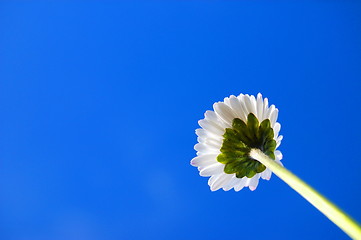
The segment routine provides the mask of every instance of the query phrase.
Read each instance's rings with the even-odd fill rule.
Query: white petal
[[[272,173],[272,171],[271,170],[267,168],[266,170],[261,173],[261,175],[262,179],[269,180],[270,180]]]
[[[243,99],[244,94],[241,94],[236,97],[240,100]]]
[[[280,152],[282,151],[277,150],[275,151],[274,152],[275,156],[277,160],[281,160],[283,157],[282,153]]]
[[[237,98],[233,96],[233,97],[230,98],[230,104],[232,109],[233,109],[237,116],[238,117],[242,120],[245,121],[247,120],[247,116],[238,98]]]
[[[198,121],[199,125],[204,129],[215,135],[220,136],[222,136],[224,133],[224,129],[223,129],[212,122],[207,120],[202,120]]]
[[[216,147],[208,145],[208,144],[201,143],[197,143],[194,147],[195,150],[201,152],[207,152],[220,153],[220,149]]]
[[[205,121],[207,123],[212,126],[213,126],[213,127],[223,131],[224,128],[219,121],[212,121],[207,119],[203,119],[203,120],[198,121],[201,122],[203,125]]]
[[[276,147],[277,149],[280,145],[283,138],[283,136],[281,135],[277,137],[276,141],[277,145],[276,143]]]
[[[244,102],[246,107],[247,107],[248,113],[250,113],[257,114],[255,110],[255,105],[252,101],[250,97],[247,94],[244,98]]]
[[[200,129],[196,129],[196,135],[201,138],[208,139],[214,139],[215,141],[219,141],[223,142],[223,136],[219,135],[212,134],[212,133],[204,129],[198,128]]]
[[[201,128],[197,128],[195,132],[198,137],[207,137],[207,135],[206,130],[205,130]]]
[[[267,112],[266,117],[265,115],[265,119],[269,118],[267,119],[271,120],[271,116],[273,113],[273,112],[275,109],[276,108],[275,105],[271,105]],[[271,127],[273,127],[272,123],[271,122]]]
[[[269,115],[271,111],[271,108],[265,108],[267,109],[263,111],[263,118],[265,119],[269,119]]]
[[[237,175],[233,174],[231,179],[230,179],[228,183],[223,186],[223,190],[225,191],[229,191],[231,189],[241,181],[241,179],[236,177],[236,176]]]
[[[205,119],[211,122],[220,128],[222,128],[222,129],[226,127],[229,127],[224,124],[224,123],[218,116],[215,112],[209,110],[203,115],[205,115]]]
[[[204,118],[210,121],[216,122],[218,121],[218,117],[215,113],[215,112],[208,110],[207,110],[204,115],[206,117]]]
[[[217,180],[213,182],[213,184],[209,187],[211,187],[211,191],[215,191],[221,188],[224,184],[228,183],[228,182],[232,177],[232,175],[230,174],[222,174]]]
[[[246,180],[244,186],[247,187],[248,187],[251,181],[251,178],[247,178],[246,176]]]
[[[217,162],[217,163],[207,166],[203,168],[204,167],[198,167],[198,168],[200,171],[200,175],[205,177],[214,175],[222,173],[225,165]]]
[[[276,107],[272,113],[271,113],[270,117],[271,127],[274,128],[274,126],[278,117],[278,110]]]
[[[257,98],[257,116],[260,122],[263,120],[263,101],[261,93],[258,93]]]
[[[246,182],[248,178],[246,177],[244,177],[240,180],[242,181],[239,181],[237,185],[234,186],[234,190],[238,192],[239,191],[244,188]]]
[[[210,147],[210,148],[215,149],[220,149],[222,145],[222,141],[212,140],[214,139],[208,138],[202,138],[198,137],[197,140],[198,142]]]
[[[263,117],[261,121],[262,121],[268,118],[268,108],[269,110],[268,105],[268,98],[266,98],[264,99],[263,108]]]
[[[233,95],[232,95],[229,97],[224,98],[224,102],[227,106],[231,107],[230,102],[230,97],[235,96]]]
[[[259,182],[260,174],[257,174],[253,177],[252,177],[249,183],[249,187],[251,191],[254,191],[257,187]]]
[[[232,110],[232,109],[225,104],[221,102],[217,103],[215,103],[214,106],[213,106],[216,113],[223,121],[231,126],[232,124],[233,119],[237,116],[235,114]]]
[[[226,173],[221,172],[223,173],[219,173],[215,175],[212,175],[208,180],[208,185],[210,186],[220,177]]]
[[[223,142],[223,139],[219,139],[218,137],[218,139],[211,137],[199,137],[198,136],[197,141],[201,143],[205,143],[214,145],[221,146]]]
[[[247,107],[245,101],[246,97],[247,99],[248,97],[244,95],[241,95],[237,97],[239,100],[241,107],[243,110],[245,117],[246,118],[241,120],[244,120],[246,123],[247,117],[250,112]]]
[[[281,127],[280,123],[276,122],[273,129],[274,131],[274,138],[276,139],[278,136],[279,132],[281,128]]]
[[[251,95],[250,98],[252,105],[254,115],[258,118],[257,113],[257,102],[255,98],[255,96]]]
[[[191,165],[196,167],[201,166],[210,165],[216,163],[217,163],[216,157],[217,159],[218,154],[205,154],[207,155],[198,156],[192,159],[191,161]]]

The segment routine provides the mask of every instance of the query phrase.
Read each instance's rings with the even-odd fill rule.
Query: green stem
[[[291,187],[319,210],[353,239],[361,239],[361,228],[359,224],[335,205],[302,180],[285,168],[277,163],[262,152],[258,149],[252,149],[250,153],[250,157],[260,162],[268,168]]]

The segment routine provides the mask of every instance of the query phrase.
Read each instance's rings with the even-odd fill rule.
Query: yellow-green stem
[[[361,228],[359,224],[335,205],[302,180],[285,168],[277,163],[262,152],[258,149],[252,149],[250,153],[250,157],[260,162],[268,168],[291,187],[308,201],[326,216],[339,227],[347,234],[353,239],[361,239]]]

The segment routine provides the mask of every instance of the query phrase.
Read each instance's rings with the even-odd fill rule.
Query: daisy
[[[221,188],[226,191],[233,189],[239,192],[242,188],[247,187],[252,191],[256,189],[260,178],[269,180],[273,172],[281,179],[324,214],[347,234],[353,239],[361,239],[361,226],[353,219],[340,209],[334,204],[310,186],[283,166],[280,161],[283,158],[281,152],[277,149],[281,143],[282,138],[279,134],[281,126],[277,121],[278,113],[278,109],[274,105],[268,106],[268,98],[263,99],[260,93],[256,97],[240,94],[237,98],[233,95],[221,102],[215,103],[213,106],[214,111],[206,111],[205,118],[199,121],[201,128],[196,130],[198,138],[198,142],[194,147],[197,152],[197,156],[191,160],[191,165],[197,167],[201,176],[209,177],[208,184],[213,192]]]
[[[281,164],[282,155],[280,151],[276,150],[281,143],[282,138],[279,134],[281,126],[277,121],[278,113],[278,109],[274,105],[268,106],[268,100],[259,93],[256,98],[252,95],[245,95],[241,94],[237,97],[232,95],[229,97],[225,98],[223,102],[218,102],[213,105],[214,111],[205,111],[205,118],[199,121],[199,124],[202,128],[196,130],[198,141],[194,148],[197,152],[197,157],[192,159],[191,165],[197,167],[201,176],[210,177],[208,183],[213,192],[221,188],[226,191],[233,188],[236,192],[247,186],[252,191],[256,189],[260,178],[268,180],[271,178],[272,171],[257,160],[252,159],[249,155],[252,148],[257,148],[279,164]]]

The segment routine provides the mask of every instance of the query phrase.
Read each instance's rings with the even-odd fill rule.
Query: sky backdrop
[[[279,117],[284,138],[280,149],[284,154],[283,164],[328,197],[357,220],[361,222],[360,156],[361,134],[361,3],[357,1],[275,1],[158,1],[1,1],[0,6],[0,239],[13,240],[214,239],[348,239],[344,233],[273,174],[270,181],[261,180],[256,192],[245,189],[239,192],[210,191],[207,182],[189,162],[195,155],[197,122],[214,103],[230,95],[263,93],[280,110]]]

